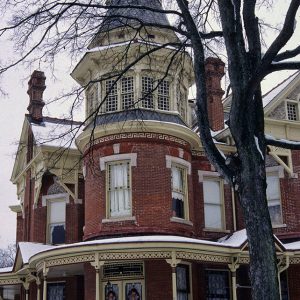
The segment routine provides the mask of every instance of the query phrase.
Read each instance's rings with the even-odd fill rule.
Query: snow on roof
[[[73,122],[65,120],[60,119],[44,118],[43,122],[39,124],[31,123],[31,126],[35,140],[38,145],[44,145],[63,148],[67,148],[76,149],[75,141],[76,137],[80,134],[82,130],[79,122]]]
[[[57,247],[55,246],[42,244],[38,243],[26,242],[19,242],[19,244],[18,244],[22,258],[24,264],[27,264],[29,260],[32,256],[36,254],[47,250],[54,249]]]
[[[300,241],[297,241],[295,242],[284,244],[285,249],[288,250],[300,250]]]
[[[12,265],[11,267],[1,268],[0,269],[0,273],[8,273],[12,271],[13,269]]]
[[[272,89],[264,95],[263,96],[263,107],[267,106],[270,102],[290,84],[300,73],[300,71],[297,71],[297,72],[288,77]]]
[[[218,240],[218,242],[224,245],[234,247],[240,247],[247,239],[246,229],[242,229],[244,230],[237,231],[230,235],[228,235]]]
[[[159,47],[163,46],[163,44],[137,39],[133,40],[127,41],[124,42],[111,44],[97,47],[87,50],[87,53],[92,53],[110,49],[127,45],[128,46],[132,45],[133,44],[143,44],[149,46],[154,46]],[[177,50],[178,48],[171,46],[166,46],[162,48]]]

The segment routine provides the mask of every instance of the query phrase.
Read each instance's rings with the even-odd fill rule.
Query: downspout
[[[233,224],[233,230],[236,231],[237,229],[236,213],[235,197],[235,192],[233,187],[231,187],[232,201],[232,208]]]

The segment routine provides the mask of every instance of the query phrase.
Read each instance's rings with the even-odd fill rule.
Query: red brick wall
[[[168,300],[172,300],[172,270],[170,265],[166,261],[162,260],[156,261],[146,261],[145,264],[146,291],[146,300],[155,300],[159,299]]]
[[[300,275],[299,277],[300,271],[300,266],[298,265],[291,265],[288,269],[288,275],[287,277],[289,289],[289,300],[299,300],[300,298]]]
[[[99,157],[113,155],[113,149],[112,144],[108,145],[98,145],[92,150],[93,160],[88,155],[85,163],[87,167],[87,172],[85,190],[85,239],[99,236],[103,236],[144,233],[153,233],[176,234],[190,236],[194,235],[193,227],[188,225],[171,222],[172,213],[171,204],[171,170],[166,167],[166,155],[179,156],[178,145],[174,145],[162,142],[136,141],[134,142],[122,142],[120,148],[120,153],[137,153],[137,166],[132,168],[132,200],[133,214],[136,218],[136,222],[132,221],[102,224],[101,220],[106,219],[105,186],[105,171],[100,171],[99,162]],[[191,176],[188,175],[190,215],[190,220],[194,221],[193,208],[193,196]],[[189,152],[185,151],[184,156],[185,160],[190,161],[191,157]]]

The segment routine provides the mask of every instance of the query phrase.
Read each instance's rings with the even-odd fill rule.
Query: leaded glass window
[[[66,299],[65,294],[65,283],[61,283],[61,282],[59,283],[48,283],[47,286],[47,300],[64,300]]]
[[[109,80],[105,81],[105,88],[106,106],[106,112],[110,112],[117,111],[118,109],[118,95],[117,82],[116,82],[113,80]]]
[[[188,300],[189,292],[190,292],[189,283],[189,269],[188,265],[178,265],[176,268],[176,277],[177,295],[177,299],[180,300]]]
[[[121,81],[121,89],[122,105],[122,109],[128,109],[133,108],[134,104],[134,82],[133,77],[123,77]]]
[[[222,270],[207,270],[205,271],[206,283],[206,300],[230,300],[229,274],[228,271]]]
[[[154,108],[153,87],[153,78],[144,76],[142,78],[142,96],[141,105],[143,108],[147,108],[152,109]]]
[[[169,82],[165,80],[163,80],[163,81],[159,83],[158,88],[158,109],[165,110],[169,110],[170,106],[169,99]]]

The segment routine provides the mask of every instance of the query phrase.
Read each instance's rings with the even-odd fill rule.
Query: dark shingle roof
[[[166,15],[163,13],[152,11],[146,8],[162,10],[161,0],[110,0],[107,5],[116,6],[125,6],[130,5],[137,6],[141,6],[141,9],[137,8],[109,8],[106,14],[106,17],[103,22],[100,31],[106,31],[125,26],[127,25],[132,26],[137,26],[142,23],[147,24],[147,23],[163,25],[169,25]]]

